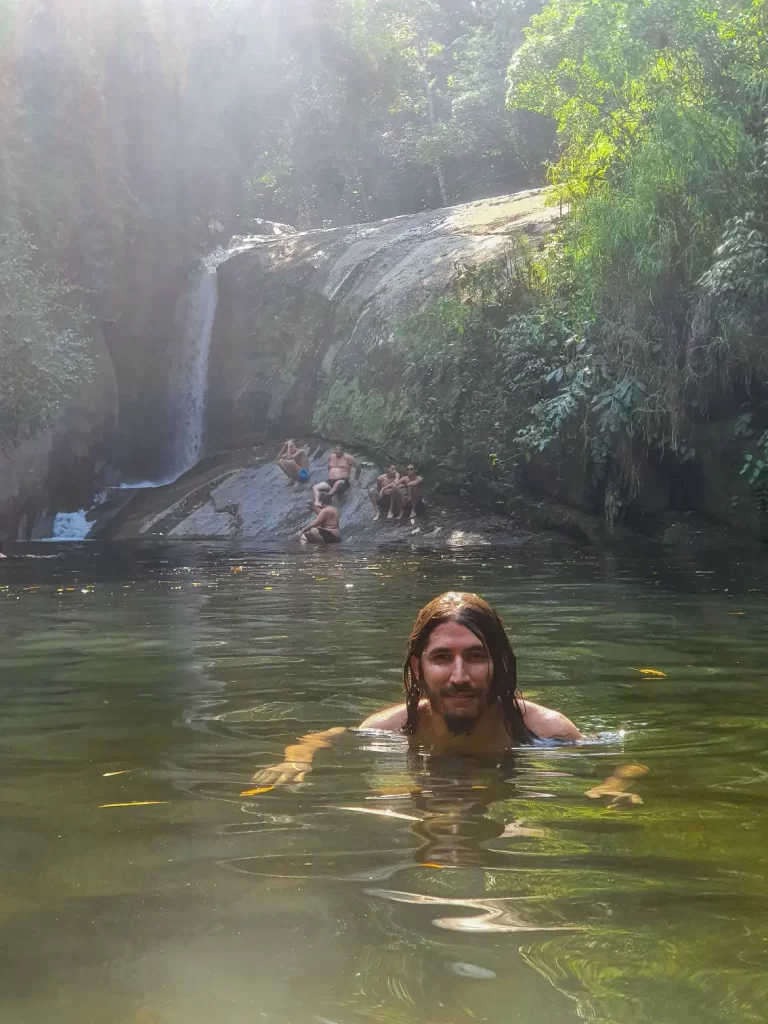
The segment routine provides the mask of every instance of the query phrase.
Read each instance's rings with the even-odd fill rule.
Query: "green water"
[[[0,569],[0,949],[0,1020],[9,1024],[242,1024],[528,1022],[763,1022],[768,988],[767,846],[768,736],[766,571],[734,558],[717,562],[527,555],[518,551],[413,554],[406,552],[248,552],[208,546],[144,549],[75,546],[60,558],[17,561]],[[506,764],[410,757],[399,739],[351,732],[317,758],[315,770],[301,786],[240,798],[254,770],[280,758],[282,747],[304,731],[357,721],[397,697],[404,638],[421,603],[448,587],[477,590],[497,605],[515,641],[524,692],[569,714],[585,731],[626,732],[580,748],[533,749]],[[627,763],[648,767],[631,787],[643,804],[620,809],[584,794]],[[162,801],[148,806],[102,807],[132,801]],[[638,668],[654,668],[667,677],[643,677]]]

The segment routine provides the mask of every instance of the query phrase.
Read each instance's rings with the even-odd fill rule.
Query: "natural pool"
[[[427,554],[404,551],[253,551],[208,545],[141,547],[90,545],[27,550],[61,557],[9,561],[0,570],[0,878],[0,1019],[9,1024],[247,1024],[511,1022],[735,1022],[764,1020],[768,983],[768,822],[768,695],[766,684],[768,570],[744,558],[658,560],[490,550]],[[595,745],[530,750],[503,764],[410,757],[399,740],[351,732],[318,756],[305,784],[242,799],[254,769],[279,759],[284,745],[307,730],[355,724],[374,709],[398,699],[404,640],[420,604],[448,587],[477,590],[501,611],[516,646],[523,691],[571,716],[584,730],[626,733]],[[643,804],[618,809],[584,795],[617,768],[638,763],[649,770],[631,784]]]

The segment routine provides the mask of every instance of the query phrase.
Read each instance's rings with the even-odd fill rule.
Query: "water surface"
[[[768,989],[766,684],[766,572],[738,559],[666,561],[508,552],[255,552],[208,545],[144,548],[69,546],[61,557],[17,560],[0,568],[0,871],[0,1005],[2,1020],[19,1024],[208,1024],[313,1024],[601,1021],[619,1022],[762,1022]],[[319,757],[305,784],[241,798],[254,770],[280,759],[283,746],[307,731],[355,723],[398,697],[404,641],[419,605],[446,588],[475,589],[497,605],[515,641],[523,690],[606,738],[588,746],[532,749],[504,762],[410,756],[400,739],[350,731]],[[642,803],[618,806],[585,794],[626,764],[648,768],[630,787]]]

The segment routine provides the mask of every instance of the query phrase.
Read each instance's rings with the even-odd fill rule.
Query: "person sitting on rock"
[[[289,485],[297,486],[308,481],[309,477],[309,460],[306,448],[297,446],[293,439],[288,439],[278,453],[277,462],[282,471],[289,477]]]
[[[373,520],[378,521],[383,513],[390,519],[402,512],[402,498],[398,483],[400,479],[396,466],[392,463],[385,473],[379,476],[374,487],[370,489],[369,496],[375,511]]]
[[[418,474],[414,465],[409,463],[405,474],[399,478],[398,485],[403,495],[403,504],[401,513],[398,519],[398,523],[403,523],[410,519],[411,524],[415,525],[416,517],[423,518],[425,514],[425,504],[423,498],[423,478]]]
[[[328,462],[328,480],[313,486],[313,501],[315,505],[320,505],[320,496],[323,492],[327,492],[331,498],[337,496],[341,497],[350,487],[352,469],[356,470],[356,479],[359,479],[362,467],[355,457],[345,452],[342,445],[336,445],[330,455]]]
[[[328,491],[320,494],[320,501],[315,507],[316,517],[309,525],[300,532],[299,539],[302,544],[312,543],[321,545],[338,543],[342,542],[339,526],[339,512],[332,504],[332,500]]]

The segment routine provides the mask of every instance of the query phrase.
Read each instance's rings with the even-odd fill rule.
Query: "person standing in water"
[[[399,514],[402,509],[401,494],[398,484],[400,478],[395,465],[391,464],[385,473],[378,477],[375,485],[369,492],[369,496],[375,511],[373,520],[378,521],[383,513],[390,519]]]
[[[408,642],[403,672],[404,702],[371,715],[357,727],[405,734],[410,747],[436,754],[494,755],[542,739],[573,741],[585,739],[580,730],[563,714],[526,700],[518,688],[515,655],[499,615],[480,596],[470,593],[446,592],[427,604],[418,614]],[[253,778],[259,786],[301,781],[311,768],[315,754],[346,729],[340,727],[305,736],[285,749],[283,763],[260,770]]]
[[[342,495],[350,488],[352,471],[356,470],[356,479],[359,479],[362,467],[355,457],[345,452],[342,445],[336,445],[329,457],[328,464],[328,480],[313,486],[313,501],[315,505],[320,505],[320,496],[323,492],[327,492],[331,498]]]
[[[299,535],[299,539],[302,544],[314,543],[322,545],[340,543],[341,537],[339,526],[339,512],[332,504],[331,498],[328,493],[321,493],[320,498],[320,504],[314,509],[317,513],[316,517]]]

